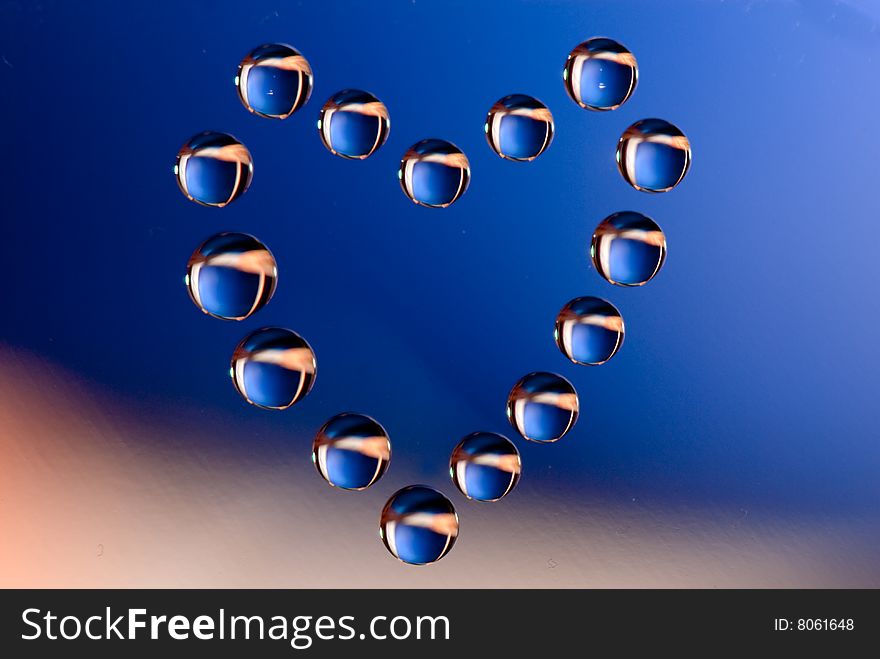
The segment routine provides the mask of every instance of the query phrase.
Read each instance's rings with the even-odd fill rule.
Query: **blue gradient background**
[[[880,204],[876,191],[880,7],[869,2],[382,2],[255,2],[136,3],[6,2],[0,7],[3,229],[0,251],[4,307],[0,325],[2,344],[34,352],[135,403],[141,415],[191,427],[224,419],[224,430],[199,448],[254,452],[269,444],[295,460],[309,461],[309,436],[332,415],[349,409],[372,415],[389,430],[394,448],[391,472],[452,490],[447,473],[450,450],[466,434],[482,429],[514,436],[504,414],[507,391],[526,372],[550,369],[572,380],[581,395],[581,418],[569,436],[551,447],[518,442],[531,492],[596,493],[615,501],[644,496],[671,505],[711,503],[784,515],[857,515],[880,537],[877,292]],[[182,284],[187,260],[200,241],[222,230],[250,232],[266,243],[279,261],[279,287],[269,306],[242,323],[221,322],[198,312]],[[243,403],[228,379],[230,353],[245,333],[266,325],[287,326],[308,339],[318,356],[318,377],[311,395],[287,412],[266,412]],[[256,162],[250,191],[226,209],[202,208],[181,196],[172,173],[175,153],[191,134],[208,129],[231,132],[248,146]],[[316,76],[311,102],[283,123],[251,116],[240,104],[232,82],[237,63],[252,47],[273,40],[289,42],[307,56]],[[619,210],[637,210],[654,218],[666,232],[670,252],[662,272],[642,289],[624,289],[606,284],[588,264],[588,239],[599,220]],[[637,119],[655,116],[674,122],[692,140],[695,161],[685,181],[671,193],[650,196],[628,188],[615,168],[617,136]],[[567,98],[560,74],[569,49],[595,34],[620,39],[639,59],[641,80],[632,98],[619,111],[591,114]],[[335,158],[322,146],[315,124],[321,104],[333,93],[348,86],[370,90],[390,108],[389,142],[364,163]],[[427,136],[449,139],[465,151],[472,165],[471,187],[446,211],[417,207],[404,197],[395,176],[400,155]],[[553,339],[554,316],[567,300],[584,294],[606,297],[620,309],[627,326],[626,342],[611,362],[598,368],[574,366],[558,351]],[[530,165],[503,161],[488,148],[483,131],[484,114],[495,100],[510,93],[532,94],[551,107],[558,131],[548,151]],[[394,490],[380,481],[377,502]]]

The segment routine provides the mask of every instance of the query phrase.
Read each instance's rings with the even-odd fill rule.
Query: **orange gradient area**
[[[515,454],[509,455],[503,455],[488,453],[472,456],[465,458],[468,464],[472,464],[491,467],[503,471],[516,474],[520,474],[521,466],[520,456]]]
[[[404,159],[414,158],[419,162],[442,164],[454,168],[465,169],[469,169],[469,162],[464,153],[437,153],[419,154],[413,151],[410,151],[405,154]]]
[[[366,456],[381,460],[389,460],[391,456],[389,440],[384,436],[356,437],[343,437],[338,439],[332,440],[323,435],[317,442],[317,447],[326,446],[331,446],[336,449],[347,450],[359,453]]]
[[[198,152],[192,155],[192,157],[198,157],[211,158],[223,161],[237,163],[247,166],[251,164],[251,155],[245,146],[241,144],[232,144],[224,146],[200,148]]]
[[[575,49],[574,54],[589,59],[604,60],[614,62],[624,66],[634,67],[638,64],[633,54],[629,52],[619,53],[608,51],[602,51],[594,52],[580,46]]]
[[[307,348],[291,348],[289,349],[265,349],[249,355],[249,360],[255,362],[268,363],[280,366],[289,370],[307,373],[313,373],[317,370],[313,352]]]
[[[743,509],[736,505],[611,499],[591,491],[574,496],[545,481],[525,481],[502,505],[469,503],[455,492],[439,454],[436,478],[428,483],[451,495],[462,523],[462,534],[453,550],[437,564],[416,570],[393,559],[377,537],[379,514],[390,493],[425,476],[407,470],[418,458],[398,464],[379,484],[360,494],[331,492],[309,464],[312,428],[298,428],[294,417],[283,441],[269,442],[225,411],[155,406],[118,396],[36,356],[0,346],[0,571],[0,587],[795,587],[880,587],[873,521],[843,514],[810,517]],[[451,516],[435,521],[447,531],[454,520]]]
[[[369,116],[374,116],[382,119],[389,120],[389,115],[388,110],[384,104],[378,101],[363,103],[350,103],[343,106],[336,106],[332,109],[336,111],[356,113]]]
[[[622,317],[614,315],[594,314],[580,315],[569,309],[566,309],[560,314],[559,319],[564,322],[573,322],[583,325],[588,325],[603,328],[615,332],[620,332],[624,330],[624,325]]]
[[[228,267],[242,272],[272,277],[276,276],[277,270],[274,258],[268,250],[251,250],[242,252],[229,252],[212,255],[208,257],[201,256],[193,263],[216,267]]]
[[[271,67],[287,71],[299,72],[311,75],[312,72],[309,64],[305,58],[299,55],[290,55],[292,56],[265,58],[251,64],[251,66]]]

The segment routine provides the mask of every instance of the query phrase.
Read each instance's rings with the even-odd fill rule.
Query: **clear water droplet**
[[[344,413],[332,417],[320,429],[313,440],[312,459],[322,477],[332,486],[348,490],[364,490],[380,479],[388,467],[391,456],[391,444],[386,430],[374,419],[365,415],[353,413]]]
[[[680,183],[688,172],[691,162],[691,147],[688,139],[676,126],[662,119],[646,119],[637,122],[625,130],[618,143],[616,156],[619,170],[624,179],[634,188],[641,191],[655,193],[669,191]]]
[[[516,161],[531,161],[545,151],[552,141],[554,133],[554,124],[551,112],[544,104],[532,97],[520,94],[513,94],[505,97],[496,102],[489,110],[486,121],[485,130],[489,145],[498,155],[506,159]]]
[[[608,38],[592,38],[577,46],[569,55],[563,71],[563,78],[568,95],[582,108],[597,111],[615,110],[629,99],[636,87],[638,80],[638,69],[636,60],[632,53],[620,43]]]
[[[463,152],[452,143],[438,139],[425,139],[409,148],[402,158],[398,175],[403,192],[413,201],[423,206],[435,208],[445,208],[462,196],[468,187],[470,179],[469,161]]]
[[[544,372],[534,372],[525,376],[514,386],[509,395],[507,406],[507,416],[513,427],[527,440],[542,443],[555,442],[565,435],[576,423],[579,412],[579,403],[577,394],[572,384],[560,375]]]
[[[390,119],[386,106],[373,95],[362,90],[343,90],[333,95],[322,107],[318,124],[319,133],[324,146],[334,154],[349,159],[365,159],[383,145],[387,139],[390,131]]]
[[[609,302],[597,297],[586,296],[571,300],[562,308],[557,317],[554,335],[557,344],[562,353],[573,362],[582,365],[601,365],[611,359],[617,352],[623,343],[625,330],[622,316],[616,307]]]
[[[401,489],[391,496],[381,512],[380,523],[380,536],[390,553],[403,562],[415,565],[426,565],[438,561],[451,550],[459,533],[459,520],[453,504],[440,492],[428,486],[412,485]]]
[[[308,100],[312,91],[313,77],[311,68],[307,60],[294,48],[285,44],[265,44],[255,49],[245,56],[239,65],[235,81],[240,100],[249,111],[262,117],[278,119],[285,119],[302,107]]]
[[[249,403],[265,409],[280,410],[288,408],[306,396],[314,384],[317,368],[314,352],[305,339],[289,329],[273,327],[258,330],[245,337],[236,347],[231,360],[231,376],[236,389]]]
[[[600,222],[593,234],[590,250],[592,262],[599,274],[610,283],[625,287],[641,286],[651,280],[661,269],[665,261],[667,248],[665,235],[659,226],[650,218],[640,213],[628,211],[613,214]]]
[[[476,432],[464,438],[453,450],[450,463],[450,474],[455,485],[466,498],[485,502],[498,501],[514,489],[519,480],[521,472],[521,461],[519,453],[514,444],[507,438],[499,434],[488,432]]]
[[[231,135],[219,132],[205,131],[194,136],[184,144],[178,153],[174,169],[177,182],[182,192],[188,199],[206,206],[222,207],[241,196],[250,186],[253,173],[253,159],[247,148]]]
[[[185,278],[189,294],[194,303],[205,313],[214,317],[227,320],[242,320],[250,316],[268,303],[275,291],[277,279],[276,261],[267,247],[253,236],[241,233],[226,232],[215,235],[203,242],[190,257]]]

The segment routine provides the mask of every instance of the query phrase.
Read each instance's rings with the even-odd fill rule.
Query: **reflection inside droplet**
[[[536,372],[524,376],[513,388],[508,396],[507,411],[508,419],[515,429],[526,439],[537,442],[555,442],[566,434],[576,423],[579,412],[579,403],[577,394],[572,384],[560,375],[544,372]]]
[[[385,472],[389,464],[391,455],[391,445],[387,432],[377,421],[366,415],[351,413],[343,413],[333,417],[325,423],[317,433],[313,443],[312,458],[320,474],[330,485],[349,490],[363,490],[379,480]]]
[[[449,142],[437,139],[426,139],[412,146],[403,156],[398,175],[403,192],[414,202],[427,207],[444,208],[456,201],[467,189],[470,178],[470,169],[468,159],[462,151]]]
[[[590,249],[591,259],[598,273],[609,282],[621,286],[641,286],[651,280],[662,268],[666,257],[666,241],[664,233],[652,219],[637,212],[627,211],[613,214],[601,222],[594,231]]]
[[[351,159],[365,159],[385,143],[390,131],[390,120],[386,106],[370,93],[359,90],[343,90],[332,96],[323,106],[318,123],[318,128],[322,141],[326,148],[336,155]]]
[[[574,299],[567,303],[558,314],[554,333],[557,344],[562,353],[573,362],[585,365],[598,365],[603,364],[613,357],[623,343],[624,335],[624,325],[622,317],[616,307],[605,300],[595,297],[586,296]]]
[[[621,44],[613,40],[605,38],[593,38],[577,46],[569,55],[563,71],[563,78],[567,92],[574,101],[583,108],[598,111],[614,110],[627,101],[634,91],[638,81],[638,69],[636,60],[630,51]]]
[[[383,508],[379,523],[379,534],[391,554],[405,563],[424,565],[438,561],[448,554],[458,536],[458,517],[452,502],[435,489],[424,485],[411,485],[394,493]]]
[[[205,313],[218,318],[229,320],[243,320],[266,305],[275,291],[277,276],[276,262],[272,254],[259,240],[247,234],[227,232],[218,234],[203,242],[195,251],[190,258],[185,279],[191,299]]]
[[[224,133],[207,131],[194,136],[179,150],[174,170],[180,189],[188,199],[207,206],[223,207],[243,194],[251,183],[253,171],[253,161],[250,153],[246,147],[232,136]]]
[[[283,44],[265,44],[251,51],[240,63],[235,81],[240,100],[248,110],[262,117],[281,119],[287,118],[307,102],[312,90],[313,79],[311,68],[307,60],[293,47]]]
[[[501,99],[490,108],[486,121],[485,130],[489,145],[501,157],[516,161],[531,161],[539,155],[549,146],[554,134],[554,125],[552,115],[547,107],[535,98],[520,94],[514,94]]]
[[[624,179],[635,189],[646,192],[666,192],[678,185],[688,172],[691,161],[691,147],[688,139],[677,127],[666,121],[659,119],[645,119],[630,126],[623,134],[618,143],[616,156],[619,170]]]
[[[464,438],[454,449],[450,461],[450,473],[455,485],[467,498],[486,502],[499,500],[513,490],[519,480],[521,469],[521,462],[519,452],[510,440],[499,434],[488,432],[476,432]]]
[[[453,504],[439,491],[423,485],[412,485],[397,491],[388,501],[382,511],[380,519],[380,536],[391,554],[402,561],[413,565],[425,565],[438,561],[450,551],[456,540],[459,532],[459,521]]]
[[[257,330],[243,339],[235,349],[231,362],[231,372],[233,383],[240,394],[250,403],[261,408],[279,410],[288,408],[306,396],[312,388],[317,371],[315,355],[308,343],[301,336],[290,330],[274,327]]]

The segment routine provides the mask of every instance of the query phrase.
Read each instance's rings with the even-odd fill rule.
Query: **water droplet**
[[[583,108],[596,111],[607,111],[616,109],[629,99],[636,87],[638,80],[638,69],[636,59],[628,49],[616,41],[606,38],[592,38],[577,46],[569,55],[563,71],[563,77],[566,89],[570,97]]]
[[[523,437],[529,440],[542,443],[555,442],[566,434],[577,423],[579,404],[577,394],[572,384],[560,375],[544,372],[535,372],[525,376],[514,386],[509,395],[507,406],[507,415],[510,422]]]
[[[514,444],[507,438],[499,434],[488,432],[476,432],[464,438],[453,450],[450,463],[450,470],[453,481],[458,488],[467,498],[482,501],[498,501],[513,490],[519,480],[521,472],[521,461],[519,453]]]
[[[247,148],[232,136],[225,133],[206,131],[192,137],[178,152],[175,170],[177,181],[181,190],[188,199],[207,206],[222,207],[241,196],[248,188],[251,182],[253,173],[253,160]]]
[[[313,82],[312,70],[307,60],[293,47],[283,44],[265,44],[251,51],[240,63],[235,81],[240,100],[249,111],[263,117],[279,119],[285,119],[302,107],[308,100],[312,90]]]
[[[457,200],[467,189],[470,178],[470,169],[468,160],[464,153],[452,143],[438,139],[425,139],[412,146],[403,156],[398,174],[403,191],[414,202],[424,206],[435,208],[445,208]]]
[[[323,143],[333,154],[350,159],[365,159],[385,143],[390,131],[390,120],[386,106],[370,93],[358,90],[343,90],[332,96],[323,106],[318,123],[319,132]]]
[[[489,145],[500,157],[515,161],[531,161],[541,154],[549,146],[554,134],[554,124],[551,112],[544,104],[532,97],[520,94],[514,94],[501,99],[490,108],[486,121],[485,130]]]
[[[574,363],[585,365],[602,365],[616,354],[624,340],[624,322],[617,308],[605,300],[595,297],[586,296],[574,299],[567,303],[558,314],[555,329],[555,340],[561,352]]]
[[[320,474],[330,485],[349,490],[364,490],[381,478],[389,465],[391,454],[391,445],[387,432],[377,421],[366,415],[351,413],[343,413],[333,417],[324,424],[318,432],[313,443],[312,458]]]
[[[635,189],[645,192],[666,192],[678,185],[688,172],[691,161],[691,148],[687,138],[675,125],[660,119],[645,119],[630,126],[623,134],[618,143],[616,156],[619,170],[624,179]]]
[[[401,561],[416,565],[425,565],[438,561],[450,551],[456,540],[459,532],[459,520],[453,505],[441,492],[423,485],[412,485],[397,491],[384,506],[380,519],[380,536],[389,552]]]
[[[286,409],[306,396],[313,386],[317,369],[315,356],[309,344],[300,336],[291,330],[274,327],[257,330],[246,337],[237,345],[231,360],[231,372],[233,383],[240,394],[250,403],[260,408],[277,410]]]
[[[228,320],[242,320],[250,316],[268,303],[274,293],[277,279],[276,261],[268,248],[253,236],[241,233],[226,232],[217,234],[203,242],[195,251],[190,258],[185,279],[191,299],[205,313],[217,318]]]
[[[594,231],[590,251],[593,264],[600,275],[610,283],[621,286],[641,286],[651,280],[662,268],[666,257],[666,241],[664,233],[652,219],[637,212],[627,211],[616,213],[603,220]]]

